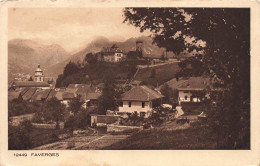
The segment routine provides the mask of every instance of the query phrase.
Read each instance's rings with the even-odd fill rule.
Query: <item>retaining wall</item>
[[[134,131],[143,130],[143,126],[125,126],[117,125],[109,124],[111,125],[107,125],[107,132],[130,132]]]
[[[34,128],[45,129],[56,129],[56,123],[52,124],[44,124],[36,123],[32,123],[32,125]],[[59,125],[60,129],[63,129],[64,127],[64,122],[60,122]]]

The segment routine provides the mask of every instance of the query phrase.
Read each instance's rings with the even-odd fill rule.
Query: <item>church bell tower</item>
[[[43,82],[44,81],[44,77],[42,69],[40,68],[40,64],[38,64],[38,68],[35,70],[34,81],[35,82]]]

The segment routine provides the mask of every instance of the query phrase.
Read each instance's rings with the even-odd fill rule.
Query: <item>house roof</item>
[[[56,97],[56,95],[57,91],[56,91],[53,89],[52,89],[49,94],[46,100],[48,100],[54,97]]]
[[[202,90],[209,86],[211,83],[209,78],[199,77],[190,77],[189,79],[180,85],[177,89],[180,90]]]
[[[114,44],[110,47],[103,47],[102,52],[103,53],[121,53],[124,52],[120,49],[119,48],[116,44]]]
[[[70,84],[65,91],[66,92],[74,93],[79,94],[81,94],[89,92],[94,92],[95,90],[94,86],[93,86],[89,84]]]
[[[165,83],[172,89],[185,90],[202,90],[206,88],[207,86],[211,85],[211,82],[209,78],[201,77],[192,77],[188,78],[179,78],[178,82],[175,78]],[[162,87],[163,86],[160,86],[160,90]]]
[[[138,86],[126,92],[122,95],[122,100],[137,101],[149,101],[161,98],[165,97],[164,96],[158,92],[149,88],[146,86]]]
[[[63,100],[69,99],[73,99],[75,97],[74,93],[67,92],[63,92],[62,96]]]
[[[22,88],[21,90],[21,94],[22,96],[31,88],[27,87],[24,87],[26,88]]]
[[[22,96],[23,100],[30,100],[34,94],[36,92],[37,88],[29,88],[28,92],[27,90],[26,93]]]
[[[173,79],[172,79],[159,87],[160,91],[165,84],[169,86],[169,88],[174,89],[176,89],[180,87],[183,83],[187,81],[187,79],[185,79],[179,78],[178,82],[175,78]]]
[[[12,86],[19,87],[49,87],[49,84],[45,82],[40,82],[26,81],[16,81],[12,83]]]
[[[101,93],[87,93],[86,98],[86,100],[94,100],[98,99],[101,95]]]
[[[81,96],[80,100],[83,101],[87,100],[86,99],[86,94],[90,93],[94,93],[96,89],[95,88],[95,87],[89,84],[70,84],[66,90],[65,91],[65,92],[74,94],[74,97],[79,95]],[[65,94],[65,96],[68,96],[68,94]],[[69,98],[71,98],[70,96]]]
[[[47,89],[45,90],[44,90],[41,98],[43,99],[47,99],[48,96],[52,89]]]
[[[33,96],[32,95],[32,100],[37,101],[41,101],[42,100],[42,96],[43,92],[42,90],[37,90]]]
[[[114,44],[110,47],[113,48],[120,48],[115,44]]]
[[[58,91],[57,93],[56,91],[55,97],[59,100],[63,100],[63,93],[65,92]]]

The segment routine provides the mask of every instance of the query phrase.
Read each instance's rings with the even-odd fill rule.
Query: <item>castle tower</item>
[[[44,81],[44,77],[42,69],[40,68],[40,64],[38,64],[38,68],[35,70],[34,81],[35,82],[43,82]]]
[[[143,42],[139,40],[137,40],[136,43],[136,51],[141,52],[143,51]]]
[[[138,55],[139,58],[142,58],[143,56],[143,42],[139,40],[137,40],[136,43],[136,51]]]

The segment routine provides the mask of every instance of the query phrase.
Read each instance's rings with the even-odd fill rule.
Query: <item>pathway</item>
[[[56,142],[40,146],[33,149],[34,150],[64,150],[68,149],[75,150],[82,150],[93,149],[91,150],[97,149],[101,149],[112,144],[120,141],[127,138],[130,135],[115,135],[105,134],[107,135],[91,136],[75,136]]]

